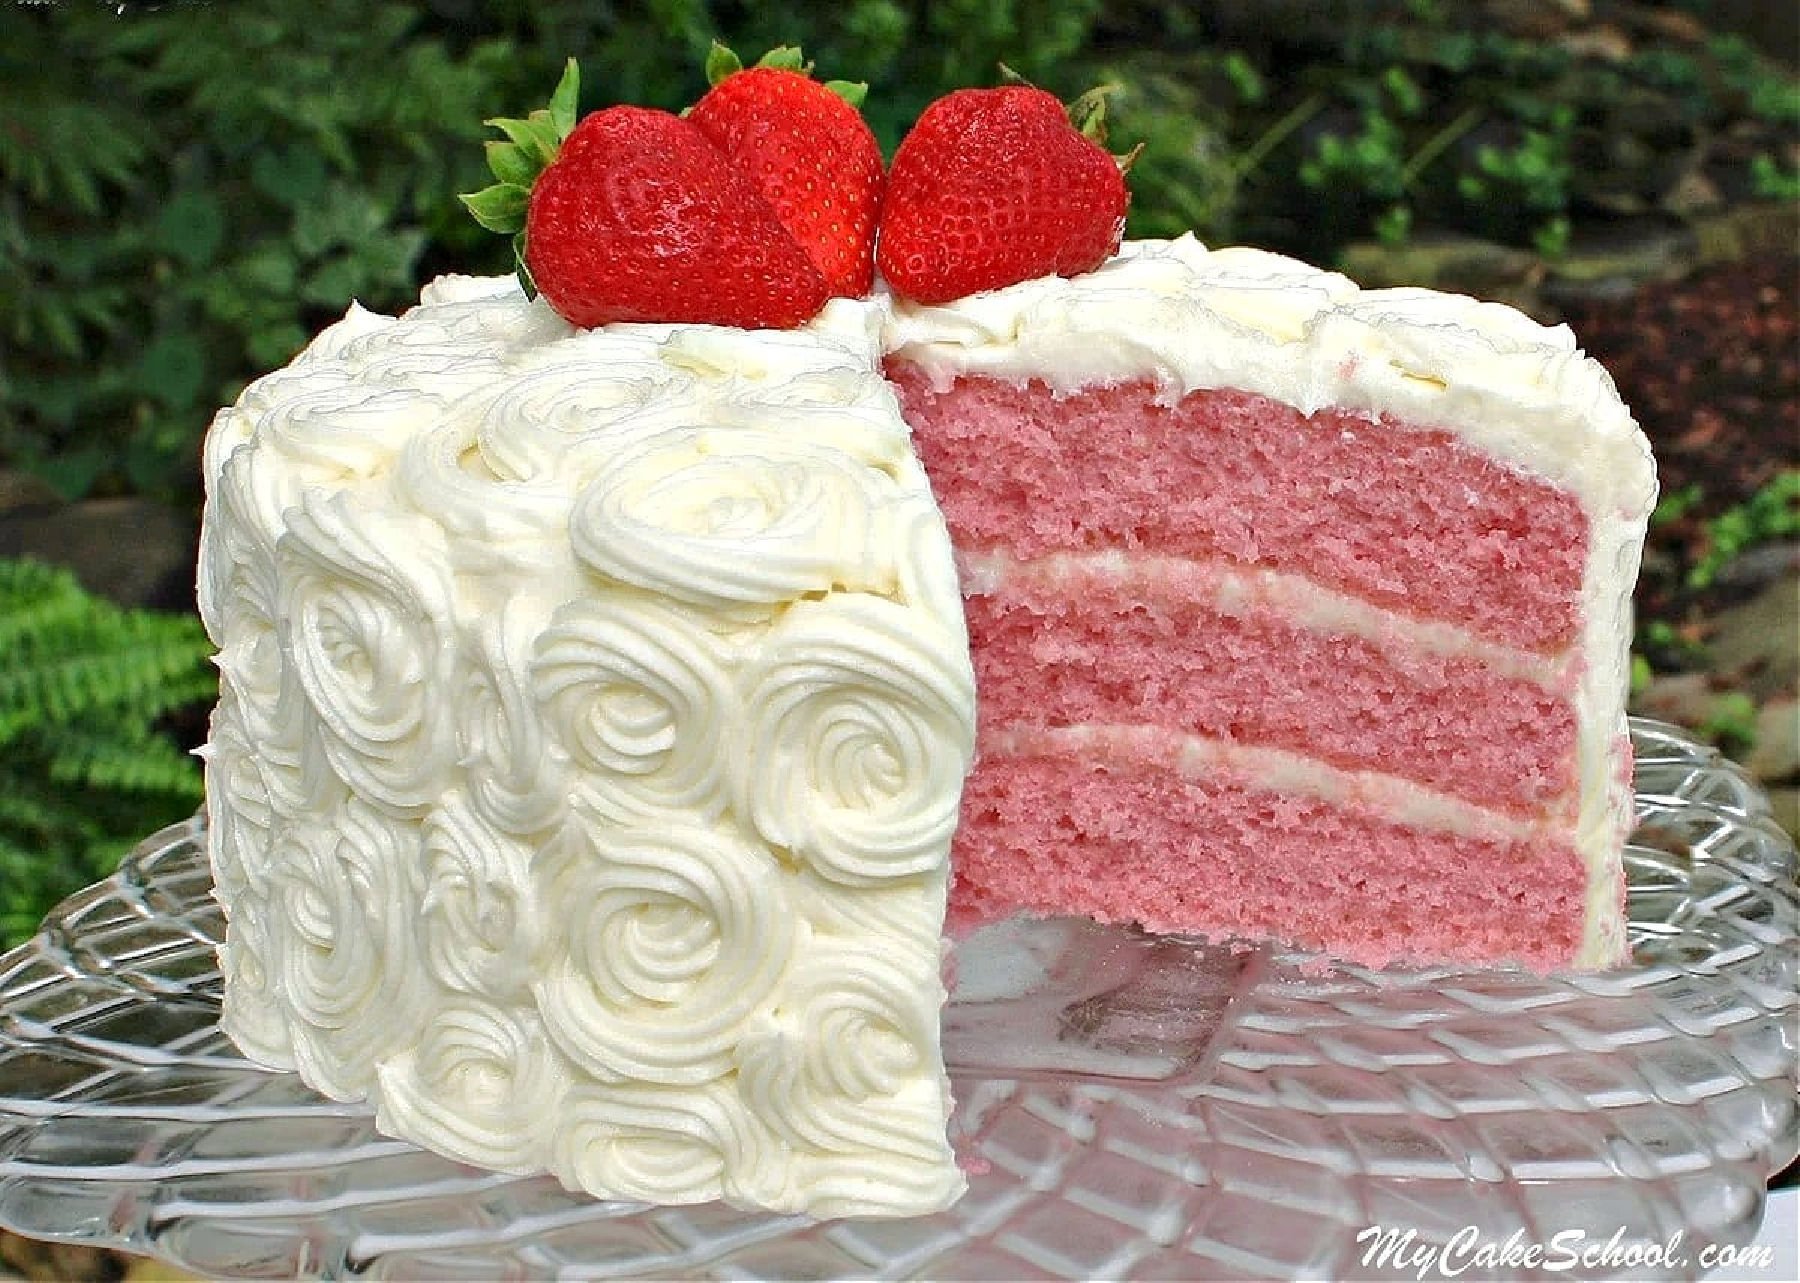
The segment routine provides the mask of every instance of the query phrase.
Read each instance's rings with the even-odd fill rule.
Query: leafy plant
[[[1697,483],[1691,483],[1685,486],[1663,492],[1660,496],[1650,518],[1651,526],[1663,526],[1679,521],[1698,506],[1704,499],[1704,489]]]
[[[224,14],[185,5],[118,15],[103,6],[63,6],[14,12],[0,50],[0,181],[0,332],[20,359],[0,371],[0,451],[69,495],[126,490],[186,503],[194,499],[196,446],[215,406],[232,399],[249,373],[286,360],[313,329],[355,297],[373,306],[400,306],[413,291],[426,244],[458,235],[448,195],[480,163],[479,124],[505,90],[506,48],[489,40],[456,50],[445,35],[422,35],[417,12],[402,5],[326,0],[303,15],[265,0],[251,0]]]
[[[1753,189],[1758,196],[1767,199],[1789,201],[1800,200],[1800,169],[1784,169],[1774,157],[1764,153],[1751,158],[1751,171]]]
[[[1696,729],[1730,756],[1741,756],[1756,746],[1757,707],[1749,695],[1741,691],[1728,691],[1717,696],[1704,722]]]
[[[0,560],[0,704],[0,941],[9,946],[31,932],[53,901],[108,873],[131,844],[155,829],[191,814],[201,799],[201,769],[162,728],[164,718],[216,697],[216,680],[206,659],[211,649],[196,617],[121,609],[85,593],[68,572],[28,561]]]
[[[1710,586],[1724,567],[1742,552],[1766,542],[1800,536],[1800,468],[1782,472],[1747,500],[1726,510],[1705,523],[1706,550],[1690,569],[1687,576],[1687,586],[1698,590]]]

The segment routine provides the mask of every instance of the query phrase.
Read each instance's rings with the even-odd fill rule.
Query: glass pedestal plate
[[[294,1077],[248,1064],[217,1030],[219,930],[197,820],[149,837],[111,878],[62,904],[33,941],[0,959],[0,1224],[31,1236],[85,1241],[158,1256],[200,1274],[240,1277],[469,1278],[1359,1278],[1698,1277],[1756,1234],[1767,1178],[1796,1155],[1796,854],[1741,771],[1670,727],[1636,722],[1638,830],[1627,853],[1633,965],[1612,973],[1541,978],[1509,970],[1362,971],[1268,949],[1244,952],[1071,921],[1002,923],[963,945],[944,1037],[959,1100],[952,1128],[972,1173],[970,1194],[945,1214],[912,1220],[819,1222],[706,1206],[660,1209],[574,1197],[550,1180],[485,1174],[377,1135],[369,1111],[320,1099]]]

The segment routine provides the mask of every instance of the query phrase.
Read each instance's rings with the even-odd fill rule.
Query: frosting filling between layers
[[[1520,816],[1573,818],[1576,741],[1573,656],[1550,659],[1495,647],[1450,626],[1416,621],[1360,603],[1309,597],[1305,579],[1152,555],[1090,554],[1019,563],[1001,554],[960,554],[985,745],[993,731],[1098,724],[1151,726],[1304,752],[1343,768],[1383,770]]]

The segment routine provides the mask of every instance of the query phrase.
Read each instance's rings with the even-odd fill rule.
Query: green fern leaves
[[[201,770],[162,727],[171,715],[197,708],[216,697],[217,681],[206,659],[211,650],[197,617],[123,609],[85,593],[68,572],[28,561],[0,560],[0,944],[9,945],[28,935],[55,900],[106,874],[131,844],[156,829],[191,814],[201,800]]]

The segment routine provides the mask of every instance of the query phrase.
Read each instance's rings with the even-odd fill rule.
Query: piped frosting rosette
[[[583,1071],[604,1084],[640,1080],[680,1091],[724,1076],[746,1021],[770,1001],[788,973],[802,927],[788,901],[782,869],[767,852],[718,830],[693,826],[672,815],[657,824],[625,829],[595,817],[569,826],[539,872],[547,902],[555,904],[545,970],[534,989],[553,1039]]]
[[[740,717],[738,694],[729,675],[730,657],[722,640],[682,610],[647,597],[619,596],[608,599],[572,601],[559,609],[539,638],[530,674],[538,709],[552,741],[574,766],[573,791],[588,801],[596,813],[621,822],[644,816],[679,815],[704,823],[716,819],[729,803],[729,733]]]
[[[280,822],[269,781],[270,769],[256,752],[253,739],[247,734],[238,701],[227,694],[215,709],[211,721],[208,743],[198,752],[204,763],[204,789],[213,809],[205,837],[217,897],[228,906],[250,892],[265,893],[273,836]]]
[[[278,929],[269,900],[243,889],[231,896],[232,912],[220,950],[221,971],[232,978],[224,990],[220,1020],[221,1028],[245,1054],[264,1065],[285,1069],[297,1067],[292,1028],[281,997],[273,962],[275,951],[273,932]]]
[[[540,611],[530,599],[515,598],[497,613],[480,621],[465,634],[470,662],[461,675],[453,694],[459,760],[472,807],[485,820],[506,834],[525,836],[550,830],[561,820],[568,806],[569,753],[551,735],[533,695],[531,659]]]
[[[447,989],[500,1003],[529,1002],[529,988],[539,949],[542,917],[530,871],[531,850],[484,820],[454,791],[427,817],[422,828],[423,893],[420,908],[420,937],[423,963],[432,978]]]
[[[647,336],[628,336],[605,332],[585,332],[556,347],[528,355],[483,401],[474,420],[475,441],[484,465],[500,477],[523,481],[567,475],[566,461],[571,452],[582,453],[592,446],[618,447],[645,434],[643,425],[685,398],[698,399],[694,378],[685,372],[669,369],[657,360],[657,345]]]
[[[577,557],[598,575],[704,609],[767,619],[777,605],[833,589],[875,592],[891,591],[896,577],[890,556],[871,541],[874,512],[899,497],[891,479],[834,446],[791,435],[749,428],[676,428],[656,435],[602,465],[577,502],[569,529]]]
[[[973,753],[973,680],[966,659],[953,656],[920,613],[884,598],[850,592],[794,605],[765,637],[764,650],[743,673],[746,706],[739,808],[768,842],[791,851],[824,879],[849,886],[870,886],[943,868],[958,816],[961,783]]]
[[[552,1146],[551,1171],[569,1188],[662,1205],[701,1203],[721,1198],[778,1211],[796,1210],[798,1191],[792,1180],[789,1156],[770,1128],[747,1109],[729,1082],[717,1081],[670,1092],[642,1085],[586,1085],[569,1096]]]
[[[353,504],[343,492],[329,498],[311,491],[288,516],[288,528],[276,548],[286,616],[291,630],[292,663],[311,709],[324,756],[334,771],[359,797],[399,813],[417,813],[443,794],[456,747],[447,692],[453,600],[441,531],[423,519]]]
[[[813,1195],[815,1213],[835,1214],[821,1205],[819,1181],[836,1186],[839,1198],[868,1199],[885,1187],[898,1206],[949,1200],[963,1186],[943,1131],[937,1018],[943,995],[935,971],[914,951],[887,949],[876,943],[833,941],[814,945],[807,970],[791,978],[779,1007],[758,1019],[738,1049],[738,1086],[747,1104],[798,1154]]]
[[[387,1134],[408,1139],[459,1160],[497,1171],[523,1173],[542,1170],[544,1152],[557,1129],[568,1081],[534,1011],[451,997],[440,1004],[415,1044],[379,1066],[380,1092],[377,1125]]]
[[[224,460],[208,496],[206,522],[213,536],[200,542],[197,596],[203,620],[218,649],[215,659],[223,692],[234,701],[243,731],[257,749],[274,798],[284,813],[295,814],[324,800],[315,790],[323,781],[303,778],[305,739],[301,691],[286,652],[286,621],[275,548],[283,523],[282,514],[260,506],[253,480],[259,462],[255,450],[243,450]]]
[[[290,825],[280,836],[272,855],[267,910],[279,927],[269,932],[266,963],[288,1019],[296,1063],[310,1085],[336,1100],[357,1099],[371,1090],[377,1062],[408,1045],[431,1009],[430,986],[416,952],[415,924],[420,910],[418,825],[394,818],[352,797],[324,824]]]

